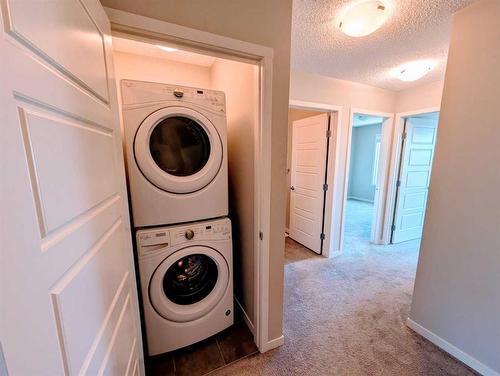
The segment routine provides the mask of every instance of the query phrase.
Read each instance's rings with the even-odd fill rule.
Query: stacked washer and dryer
[[[139,270],[149,356],[174,350],[202,340],[228,327],[233,324],[233,280],[231,226],[228,213],[227,128],[224,92],[175,86],[157,83],[123,80],[121,84],[127,167],[133,220],[136,236]]]

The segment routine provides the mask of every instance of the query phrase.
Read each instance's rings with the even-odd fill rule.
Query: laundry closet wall
[[[165,54],[165,59],[158,58],[117,51],[113,51],[116,79],[119,86],[119,80],[126,79],[182,85],[209,88],[211,81],[211,72],[210,67],[169,60],[167,59],[168,53]]]
[[[212,89],[224,91],[226,95],[226,103],[228,130],[228,161],[229,183],[229,207],[233,230],[234,274],[234,289],[235,295],[247,315],[252,328],[255,322],[255,308],[254,293],[255,277],[254,273],[256,245],[255,241],[254,190],[255,174],[254,163],[255,153],[254,149],[258,116],[258,66],[227,60],[217,59],[211,67]]]

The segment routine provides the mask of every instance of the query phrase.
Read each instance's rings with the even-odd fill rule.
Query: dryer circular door
[[[134,142],[134,153],[137,164],[142,173],[152,184],[165,191],[178,194],[184,194],[197,191],[209,185],[217,175],[222,164],[223,156],[223,145],[219,134],[214,126],[207,117],[198,112],[188,108],[174,106],[161,109],[149,115],[141,124],[136,134]]]
[[[149,295],[152,305],[158,314],[168,320],[176,322],[186,322],[200,318],[212,310],[220,301],[224,295],[230,278],[228,264],[222,255],[212,248],[204,246],[191,246],[182,249],[172,254],[163,260],[152,275],[149,286]]]

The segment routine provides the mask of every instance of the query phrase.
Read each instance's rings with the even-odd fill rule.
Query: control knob
[[[189,229],[187,230],[186,230],[185,234],[185,238],[189,240],[191,240],[194,236],[194,231],[190,229]]]

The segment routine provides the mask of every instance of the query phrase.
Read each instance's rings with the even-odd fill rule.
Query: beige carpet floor
[[[370,205],[351,201],[348,206],[345,244],[346,250],[343,255],[333,259],[327,259],[316,255],[291,239],[286,240],[284,328],[285,344],[269,352],[248,357],[216,371],[214,375],[425,375],[475,375],[473,371],[409,329],[405,324],[410,306],[419,248],[418,240],[389,246],[372,246],[366,238],[366,225],[369,221]]]

